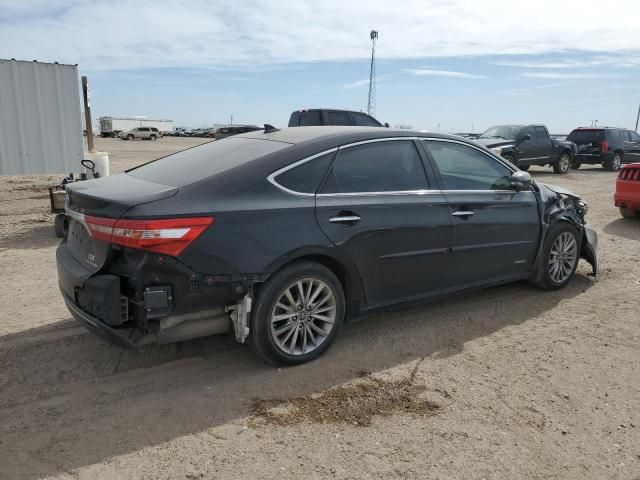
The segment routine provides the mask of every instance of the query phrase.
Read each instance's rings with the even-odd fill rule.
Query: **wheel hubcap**
[[[272,310],[270,322],[270,331],[275,344],[281,351],[290,355],[302,355],[310,353],[319,347],[326,339],[333,328],[336,317],[336,304],[334,294],[328,285],[320,280],[312,278],[306,278],[294,282],[282,291]]]
[[[621,164],[621,159],[619,155],[615,155],[614,160],[614,169],[618,170]]]
[[[549,273],[552,280],[556,283],[562,283],[568,279],[572,273],[577,260],[577,243],[573,235],[568,232],[564,232],[557,237],[552,246],[549,258]]]
[[[569,156],[563,155],[560,159],[559,161],[561,170],[564,171],[568,170],[570,166]]]

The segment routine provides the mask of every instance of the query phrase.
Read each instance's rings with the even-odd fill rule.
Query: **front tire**
[[[294,365],[308,362],[322,355],[330,346],[343,324],[345,312],[345,300],[342,285],[333,272],[324,266],[315,262],[306,261],[295,263],[286,267],[272,276],[258,292],[251,319],[251,346],[266,361],[274,365]]]
[[[620,169],[622,162],[622,158],[621,154],[616,152],[613,157],[613,158],[603,163],[603,166],[606,170],[611,171],[616,171]]]
[[[561,154],[557,161],[553,165],[553,170],[555,174],[564,174],[568,173],[571,167],[571,158],[569,154],[565,153]]]
[[[130,135],[127,136],[127,140],[132,141],[134,140],[134,136],[130,134]]]
[[[545,290],[557,290],[564,287],[570,281],[574,274],[577,267],[580,256],[581,246],[581,238],[576,228],[567,222],[559,222],[548,232],[542,252],[541,259],[542,265],[540,266],[539,279],[532,282],[535,287]]]
[[[155,141],[156,140],[156,136],[155,135],[151,135],[150,138],[151,141]]]
[[[64,238],[66,236],[68,229],[68,217],[64,214],[57,214],[54,218],[54,230],[56,237],[60,238]]]

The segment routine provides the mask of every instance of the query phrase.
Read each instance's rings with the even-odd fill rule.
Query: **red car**
[[[619,173],[616,184],[616,191],[614,196],[615,206],[619,207],[621,215],[626,218],[640,218],[640,163],[628,164],[623,166]]]

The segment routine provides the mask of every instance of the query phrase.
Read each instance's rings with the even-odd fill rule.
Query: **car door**
[[[552,146],[551,139],[546,128],[541,126],[534,126],[534,140],[535,144],[534,149],[534,158],[530,160],[531,163],[536,164],[545,164],[551,161],[552,151],[553,150]]]
[[[372,306],[421,297],[438,290],[448,263],[448,251],[451,238],[451,223],[448,206],[442,194],[434,185],[434,178],[429,182],[425,173],[424,156],[414,139],[390,139],[369,141],[341,147],[316,197],[316,216],[321,229],[334,245],[348,255],[358,268],[364,288],[368,305]]]
[[[510,176],[513,171],[507,164],[480,148],[459,142],[435,139],[424,142],[449,206],[452,224],[452,242],[450,259],[446,275],[442,282],[445,288],[453,289],[472,286],[525,276],[530,272],[537,249],[540,235],[540,222],[536,196],[532,190],[518,192],[510,189]]]
[[[517,163],[521,165],[529,165],[533,158],[537,157],[534,135],[534,131],[533,127],[526,127],[520,131],[517,137],[517,150],[518,154]],[[531,138],[524,139],[527,134]]]

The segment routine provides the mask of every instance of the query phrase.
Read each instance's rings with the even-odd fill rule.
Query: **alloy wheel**
[[[564,154],[562,155],[561,155],[558,161],[559,166],[559,170],[563,173],[569,171],[571,165],[571,161],[569,156],[565,154]]]
[[[549,274],[553,282],[560,284],[566,281],[571,275],[577,261],[577,243],[575,237],[569,232],[564,231],[556,238],[551,248],[548,261],[549,269]]]
[[[276,346],[285,354],[298,356],[307,354],[318,348],[325,340],[333,328],[336,318],[336,302],[334,294],[327,284],[316,278],[304,278],[292,283],[282,291],[272,310],[270,321],[270,328],[271,336]]]

